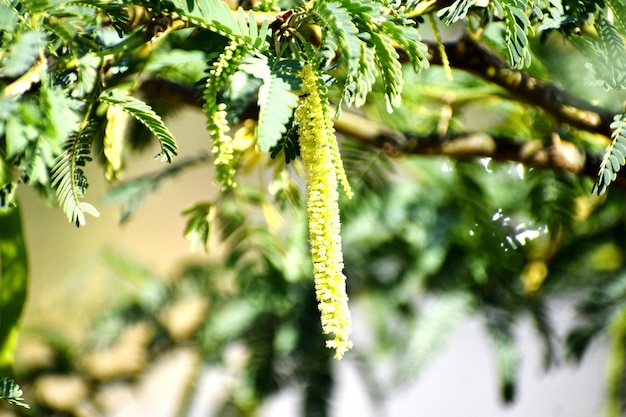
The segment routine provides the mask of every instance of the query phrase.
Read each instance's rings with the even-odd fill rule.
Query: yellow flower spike
[[[222,188],[235,187],[236,185],[233,178],[235,174],[235,169],[233,166],[234,151],[231,137],[226,134],[230,129],[226,120],[226,107],[224,103],[219,103],[216,111],[213,116],[213,123],[214,129],[211,130],[213,147],[211,151],[214,156],[214,164],[216,167],[216,180],[222,183]]]
[[[326,128],[331,136],[329,140],[332,152],[332,158],[336,171],[336,175],[346,195],[350,200],[353,196],[353,193],[345,172],[339,149],[338,142],[334,133],[335,131],[329,111],[328,102],[323,107],[324,119],[326,124]]]
[[[300,74],[303,80],[299,104],[295,112],[295,120],[300,138],[301,157],[305,172],[307,195],[307,214],[309,221],[309,239],[312,258],[316,292],[323,333],[334,335],[334,339],[326,341],[326,346],[335,349],[335,359],[341,359],[346,351],[353,347],[349,338],[351,331],[351,321],[346,288],[346,279],[342,272],[343,267],[338,200],[338,148],[328,111],[328,105],[325,89],[318,81],[318,76],[309,65],[305,65]]]

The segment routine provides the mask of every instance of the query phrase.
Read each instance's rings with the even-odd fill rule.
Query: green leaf
[[[6,210],[0,208],[0,372],[12,376],[14,354],[17,343],[19,321],[23,308],[26,296],[28,284],[28,268],[26,247],[24,241],[20,211],[16,208]],[[6,183],[6,176],[0,171],[0,183]],[[9,398],[2,392],[2,381],[0,381],[0,397]],[[0,169],[4,165],[0,161]]]
[[[17,384],[12,380],[6,377],[2,377],[0,374],[0,399],[3,399],[8,402],[8,403],[26,408],[31,408],[28,404],[24,403],[22,397],[23,393],[18,384]]]
[[[257,143],[262,151],[267,151],[276,145],[287,129],[287,125],[297,104],[298,99],[295,93],[300,87],[300,78],[293,74],[299,67],[299,63],[295,61],[280,61],[272,62],[263,57],[250,57],[239,68],[263,81],[258,93],[259,115],[256,131]]]
[[[368,95],[372,90],[379,73],[377,65],[372,65],[376,58],[375,51],[364,43],[361,43],[361,50],[359,55],[357,72],[348,78],[344,90],[344,101],[351,106],[353,104],[357,107],[364,105],[367,99]]]
[[[608,0],[607,2],[609,6],[612,10],[614,19],[613,23],[618,30],[624,35],[626,35],[626,3],[622,0]]]
[[[211,223],[214,216],[214,206],[210,203],[197,203],[185,209],[182,213],[184,215],[189,216],[184,231],[184,238],[190,242],[192,252],[196,252],[201,248],[203,248],[205,252],[208,252],[208,242]]]
[[[604,83],[606,88],[615,89],[626,87],[626,46],[624,46],[624,41],[617,32],[614,27],[606,18],[598,17],[595,24],[599,38],[596,45],[597,51],[601,57],[600,62],[595,62],[592,64],[594,69]]]
[[[618,173],[626,160],[626,112],[615,115],[613,122],[609,125],[613,129],[612,138],[612,142],[606,149],[601,163],[597,181],[594,186],[594,190],[599,196],[605,193],[610,183],[616,179]]]
[[[416,28],[412,26],[403,25],[399,25],[392,21],[384,21],[380,26],[383,32],[389,36],[394,41],[400,45],[403,50],[409,57],[413,65],[415,71],[417,72],[429,66],[429,62],[427,58],[428,48],[422,41],[420,36]]]
[[[51,171],[51,186],[56,189],[56,199],[66,215],[69,221],[78,227],[86,224],[85,214],[89,214],[95,217],[99,217],[99,212],[91,204],[81,201],[88,186],[88,182],[84,174],[82,167],[93,158],[89,157],[91,141],[95,130],[94,122],[86,121],[78,132],[71,137],[66,143],[63,151],[58,157]]]
[[[334,2],[323,1],[315,1],[312,11],[323,30],[323,41],[329,43],[328,49],[337,49],[339,62],[345,66],[348,78],[357,76],[358,62],[361,50],[361,41],[358,36],[359,32],[349,13],[340,3]],[[336,44],[336,48],[332,47]]]
[[[269,26],[269,20],[264,20],[259,31],[255,13],[250,11],[246,14],[242,7],[238,8],[236,17],[225,1],[217,0],[199,0],[184,2],[160,2],[162,11],[171,13],[172,17],[179,18],[190,23],[194,26],[213,31],[229,38],[243,40],[249,47],[259,51],[264,50],[268,45],[266,38]]]
[[[23,33],[19,35],[17,42],[12,44],[7,55],[5,55],[0,63],[0,73],[6,77],[16,77],[26,72],[35,62],[42,48],[45,41],[45,35],[41,32],[32,30]]]
[[[531,213],[539,224],[545,224],[548,228],[549,233],[557,233],[565,228],[565,230],[569,230],[573,225],[577,210],[577,202],[582,192],[579,187],[579,183],[571,178],[570,176],[557,173],[546,173],[538,172],[533,170],[526,174],[526,182],[530,186],[527,199],[530,203]]]
[[[475,0],[457,0],[449,6],[441,9],[437,12],[437,16],[443,20],[445,24],[450,25],[455,22],[464,18],[467,14],[469,10],[477,1]]]
[[[250,37],[253,43],[253,47],[259,50],[264,50],[263,45],[269,45],[266,39],[268,35],[269,27],[269,19],[265,19],[261,24],[260,28],[258,28],[258,21],[255,20],[256,16],[252,10],[250,10],[248,19],[250,31]]]
[[[375,52],[371,46],[367,44],[367,40],[371,37],[370,33],[373,31],[380,31],[379,27],[372,22],[382,18],[381,11],[381,3],[368,0],[359,1],[349,0],[338,0],[341,5],[349,14],[357,29],[358,34],[358,38],[347,38],[354,40],[348,45],[355,49],[358,45],[358,55],[350,56],[350,61],[347,63],[355,67],[346,74],[346,79],[343,90],[343,100],[346,104],[358,107],[362,106],[365,102],[368,95],[372,90],[379,72],[377,66],[372,64],[375,60]],[[333,42],[329,42],[328,47],[334,49]]]
[[[153,133],[159,142],[161,147],[161,153],[155,156],[164,161],[171,162],[172,158],[177,154],[177,147],[175,139],[163,122],[160,116],[156,114],[148,104],[134,97],[128,95],[124,90],[118,89],[111,89],[101,93],[99,100],[102,102],[117,106],[135,118]]]
[[[375,62],[381,74],[384,87],[385,97],[388,111],[391,112],[393,108],[399,106],[401,101],[401,93],[404,82],[402,71],[402,67],[399,61],[399,56],[394,47],[392,42],[389,37],[373,32],[370,40],[376,52],[375,57]]]
[[[84,8],[88,8],[97,11],[99,15],[106,15],[110,21],[113,27],[121,37],[124,32],[128,30],[130,24],[129,17],[130,10],[121,2],[106,0],[76,0],[74,1],[62,2],[58,5],[55,1],[51,8],[46,11],[53,16],[55,12],[65,13],[73,11],[80,10],[84,13]]]
[[[243,36],[245,32],[242,32],[241,27],[233,15],[231,10],[225,2],[218,0],[200,0],[196,2],[198,7],[199,15],[195,15],[208,24],[216,26],[215,28],[228,34]],[[189,13],[192,10],[184,10],[188,13],[187,16],[193,16]]]
[[[520,69],[530,65],[531,58],[528,48],[528,40],[527,35],[531,27],[529,19],[524,12],[527,10],[528,4],[523,1],[517,0],[497,0],[494,3],[498,9],[499,13],[503,14],[505,21],[505,43],[508,61],[510,66],[516,69]]]

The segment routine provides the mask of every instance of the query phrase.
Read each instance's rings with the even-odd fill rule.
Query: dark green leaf
[[[83,171],[86,162],[90,161],[90,147],[95,128],[93,120],[84,123],[80,130],[68,139],[64,147],[64,151],[59,155],[51,171],[51,186],[56,189],[56,200],[62,208],[70,222],[82,227],[86,223],[85,213],[97,217],[100,213],[91,204],[81,201],[88,187],[88,183]]]
[[[134,117],[154,134],[161,146],[161,152],[157,157],[166,162],[171,162],[173,157],[177,154],[177,147],[175,139],[163,122],[160,116],[156,114],[148,104],[134,97],[128,95],[124,90],[116,89],[104,91],[98,99],[102,102],[117,106]]]
[[[256,132],[257,143],[262,151],[266,151],[274,146],[287,130],[286,126],[290,119],[298,100],[295,93],[300,87],[300,80],[296,75],[285,70],[297,70],[297,66],[292,65],[296,62],[285,63],[279,61],[274,63],[262,58],[252,57],[241,65],[240,69],[264,81],[258,92],[259,116]]]

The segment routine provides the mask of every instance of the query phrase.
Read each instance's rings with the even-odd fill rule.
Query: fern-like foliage
[[[421,37],[414,26],[405,21],[393,21],[389,20],[381,23],[380,28],[387,36],[399,45],[408,56],[412,64],[415,71],[418,72],[428,67],[429,63],[427,59],[428,47],[422,42]]]
[[[31,408],[28,404],[24,402],[22,397],[23,393],[18,384],[10,378],[0,375],[0,398],[8,402],[8,403],[26,408]]]
[[[613,24],[622,34],[626,35],[626,3],[622,0],[606,0],[609,6],[613,12]]]
[[[311,11],[322,28],[325,30],[323,40],[325,44],[323,48],[337,52],[339,63],[343,65],[348,75],[348,78],[353,77],[358,70],[361,45],[360,47],[359,31],[352,18],[345,6],[340,3],[323,0],[321,1],[316,1]]]
[[[526,12],[530,5],[528,1],[524,0],[498,0],[493,2],[499,15],[503,17],[505,21],[505,42],[508,61],[510,66],[516,69],[520,69],[530,64],[531,59],[528,47],[528,33],[531,29],[531,24]]]
[[[113,89],[102,92],[99,98],[101,102],[120,107],[124,111],[132,116],[152,132],[160,143],[161,151],[156,157],[167,162],[171,162],[173,157],[177,154],[177,145],[173,136],[164,123],[160,116],[154,112],[149,105],[138,99],[127,94],[124,90],[118,89]]]
[[[596,21],[595,25],[598,33],[598,39],[594,46],[600,58],[600,62],[594,62],[593,67],[599,80],[603,82],[605,88],[612,89],[626,88],[626,47],[624,44],[624,40],[618,33],[613,25],[605,18],[599,17]]]
[[[298,61],[272,60],[257,56],[249,58],[241,65],[240,69],[262,80],[263,83],[259,89],[258,96],[259,114],[256,132],[257,143],[262,151],[267,151],[276,145],[286,131],[287,126],[297,102],[297,96],[293,93],[300,89],[300,78],[295,74],[301,66]]]
[[[368,94],[372,89],[377,76],[381,77],[389,110],[399,105],[403,82],[402,68],[395,45],[399,45],[410,59],[415,70],[418,71],[428,66],[426,45],[422,41],[415,27],[406,17],[391,10],[383,12],[385,4],[371,0],[358,1],[350,0],[341,0],[334,2],[322,1],[316,2],[310,12],[323,29],[324,48],[337,51],[337,59],[346,71],[346,77],[343,89],[343,100],[346,104],[360,106],[365,102]],[[370,65],[374,62],[375,66]]]
[[[52,2],[47,10],[58,10],[63,13],[70,13],[78,15],[80,8],[91,8],[110,17],[115,25],[120,25],[123,23],[128,23],[129,17],[129,8],[133,6],[123,4],[126,2],[116,2],[104,0],[72,0],[68,1]]]
[[[85,120],[78,132],[71,136],[66,143],[63,151],[58,157],[51,171],[51,185],[56,191],[56,199],[66,215],[69,221],[78,227],[86,225],[85,213],[96,217],[100,216],[98,210],[91,204],[81,201],[88,187],[88,181],[84,174],[83,168],[87,162],[93,159],[89,156],[92,137],[96,128],[94,121]]]
[[[444,22],[448,25],[452,24],[466,17],[469,10],[473,5],[477,3],[477,0],[456,0],[450,5],[439,10],[437,14]]]
[[[189,217],[185,225],[184,236],[190,243],[192,253],[195,252],[202,248],[208,253],[209,234],[211,227],[211,223],[213,219],[214,205],[211,203],[201,202],[193,205],[183,210],[182,214]]]
[[[251,10],[246,13],[240,6],[236,18],[225,1],[217,0],[198,0],[196,1],[163,1],[158,3],[158,8],[162,13],[170,14],[172,18],[179,19],[195,27],[202,28],[213,31],[231,39],[239,39],[243,41],[252,49],[263,50],[268,46],[267,37],[270,22],[266,19],[261,22],[257,22],[256,15]]]
[[[284,157],[286,165],[300,156],[299,139],[296,128],[293,124],[293,119],[291,119],[288,124],[287,132],[279,139],[275,146],[274,146],[269,150],[271,158],[274,159],[282,152]]]
[[[601,163],[597,181],[593,189],[600,195],[604,194],[609,184],[615,180],[619,171],[626,163],[626,112],[616,115],[610,127],[613,129],[612,138],[612,142],[608,147],[605,152]]]
[[[384,87],[388,112],[400,104],[404,80],[402,74],[402,67],[399,61],[399,56],[390,38],[377,33],[372,33],[370,41],[374,47],[375,53],[375,61],[380,72]]]
[[[348,104],[354,104],[357,108],[365,104],[368,94],[372,90],[378,75],[377,67],[370,64],[375,61],[375,53],[373,49],[362,42],[358,62],[358,66],[356,74],[350,77],[347,81],[344,88],[344,101]]]

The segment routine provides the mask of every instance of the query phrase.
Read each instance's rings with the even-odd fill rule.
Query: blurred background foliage
[[[416,377],[452,333],[472,315],[479,317],[487,330],[498,366],[503,401],[514,401],[520,354],[514,335],[515,323],[530,318],[542,342],[546,369],[567,360],[581,361],[588,346],[599,336],[613,338],[610,360],[618,370],[608,374],[615,400],[621,405],[623,291],[624,287],[622,191],[617,189],[602,198],[589,194],[591,182],[568,174],[529,169],[514,163],[452,161],[445,158],[409,158],[391,161],[383,154],[347,140],[343,143],[347,169],[356,192],[354,199],[342,201],[345,262],[352,307],[370,335],[365,343],[356,343],[353,354],[365,372],[376,376],[367,379],[373,398],[380,400]],[[76,415],[84,412],[85,402],[54,403],[38,384],[46,375],[76,374],[92,392],[115,381],[136,378],[161,356],[182,346],[193,347],[199,370],[204,362],[236,371],[237,381],[225,397],[217,416],[255,415],[267,397],[287,387],[300,386],[303,391],[303,416],[327,415],[334,380],[331,352],[323,346],[307,252],[306,220],[297,206],[280,213],[289,225],[275,233],[269,232],[267,217],[257,210],[262,197],[257,188],[243,185],[235,191],[222,196],[209,232],[221,235],[223,260],[185,265],[176,276],[166,280],[124,254],[110,250],[104,260],[113,273],[133,283],[133,290],[116,299],[90,326],[85,346],[74,346],[61,332],[39,329],[34,332],[53,353],[43,365],[18,367],[18,379],[28,394],[35,415]],[[579,300],[579,318],[564,340],[553,330],[549,301],[563,297]],[[183,416],[196,386],[197,373],[191,373],[187,396],[182,396],[179,413]],[[235,362],[230,351],[239,349]],[[393,364],[381,371],[381,363]]]

